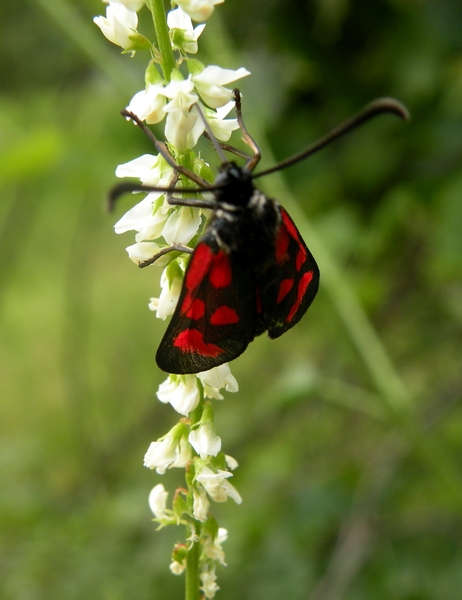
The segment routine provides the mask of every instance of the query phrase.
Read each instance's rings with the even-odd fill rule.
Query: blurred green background
[[[219,598],[317,600],[458,600],[462,590],[462,368],[462,5],[459,0],[227,0],[206,25],[198,58],[230,68],[247,67],[253,74],[242,82],[246,123],[264,149],[263,167],[302,148],[379,95],[393,95],[407,105],[413,117],[409,124],[385,115],[303,163],[258,183],[291,211],[321,267],[320,293],[301,324],[277,341],[260,338],[232,366],[241,391],[216,404],[217,425],[226,451],[241,463],[233,481],[245,500],[240,508],[231,502],[212,508],[231,535],[225,545],[228,567],[219,572]],[[130,205],[130,198],[123,199],[114,216],[104,213],[104,195],[114,182],[114,167],[152,149],[144,136],[117,114],[142,86],[146,56],[130,59],[104,39],[90,19],[105,10],[99,1],[40,0],[15,3],[1,0],[0,73],[0,266],[1,270],[0,411],[0,596],[2,600],[136,600],[182,598],[184,580],[168,572],[172,544],[184,534],[174,527],[156,533],[147,504],[148,491],[159,481],[171,490],[182,481],[179,470],[161,477],[141,466],[148,443],[165,433],[178,419],[172,409],[158,402],[154,393],[163,378],[152,358],[166,324],[147,311],[148,298],[158,292],[158,269],[138,270],[125,255],[133,235],[115,236],[111,226]]]

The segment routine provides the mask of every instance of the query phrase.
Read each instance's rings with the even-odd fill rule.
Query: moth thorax
[[[239,207],[246,207],[250,200],[255,189],[252,182],[252,178],[250,172],[232,163],[228,163],[223,166],[223,170],[219,173],[215,181],[215,185],[220,185],[224,187],[216,191],[216,199],[218,203]]]

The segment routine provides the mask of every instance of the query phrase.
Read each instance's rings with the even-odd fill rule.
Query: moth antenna
[[[312,155],[339,138],[362,125],[373,118],[382,114],[389,113],[394,114],[405,120],[409,120],[410,116],[405,106],[398,101],[392,98],[380,98],[367,105],[358,113],[340,125],[333,129],[313,144],[306,149],[286,159],[274,166],[270,168],[253,175],[254,179],[286,168]]]
[[[243,141],[249,146],[253,152],[253,156],[247,160],[245,167],[248,171],[253,171],[253,170],[261,159],[261,151],[258,145],[248,132],[242,118],[241,97],[240,91],[236,87],[233,92],[235,103],[237,120],[242,133]]]
[[[198,112],[200,117],[204,124],[205,130],[206,130],[208,139],[212,142],[221,160],[222,164],[225,164],[229,162],[226,157],[221,147],[219,142],[214,134],[202,108],[199,103],[197,103],[194,105]]]

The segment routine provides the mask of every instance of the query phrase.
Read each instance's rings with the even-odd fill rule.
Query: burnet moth
[[[304,315],[317,293],[320,275],[317,264],[288,213],[278,202],[267,197],[253,185],[255,179],[297,163],[353,129],[380,114],[391,113],[407,120],[408,114],[404,106],[392,98],[378,99],[305,150],[264,171],[252,173],[260,159],[260,150],[243,123],[239,90],[234,90],[237,117],[243,140],[251,148],[252,156],[233,147],[218,142],[208,127],[205,118],[206,135],[213,143],[222,161],[216,180],[211,184],[186,168],[177,164],[168,150],[134,114],[123,111],[124,116],[133,120],[151,139],[160,153],[176,172],[175,180],[168,189],[129,183],[120,184],[111,191],[111,206],[117,197],[128,191],[165,191],[169,204],[212,209],[212,215],[203,234],[194,249],[174,244],[139,265],[147,266],[168,252],[176,250],[191,253],[178,303],[157,351],[156,361],[161,370],[175,374],[189,374],[208,370],[240,356],[255,337],[266,331],[271,339],[279,337],[296,324]],[[197,188],[173,188],[181,174],[195,184]],[[246,161],[242,167],[226,159],[223,149],[242,158]],[[214,199],[190,198],[191,193],[211,192]],[[177,192],[186,193],[189,197],[179,197]]]

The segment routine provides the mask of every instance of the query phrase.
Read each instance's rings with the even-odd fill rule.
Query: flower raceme
[[[138,11],[146,5],[150,11],[159,0],[102,0],[107,4],[105,16],[94,17],[94,21],[108,40],[132,56],[138,51],[149,50],[150,58],[145,74],[145,87],[134,94],[126,109],[147,125],[164,124],[164,137],[168,144],[168,150],[176,163],[186,167],[205,181],[214,181],[210,167],[193,150],[207,127],[219,141],[228,142],[233,131],[239,128],[237,119],[227,117],[234,106],[231,84],[250,74],[245,68],[225,69],[217,65],[205,65],[191,55],[197,55],[199,40],[206,26],[204,22],[224,0],[175,0],[176,8],[168,12],[165,24],[160,24],[154,20],[159,48],[138,30]],[[215,430],[211,400],[223,400],[221,391],[238,392],[238,385],[226,363],[207,371],[191,375],[171,375],[158,387],[157,396],[162,403],[169,403],[181,416],[179,422],[165,435],[150,444],[144,458],[144,465],[162,475],[171,468],[186,468],[186,487],[178,489],[173,498],[171,509],[167,508],[168,493],[162,484],[155,485],[149,496],[149,505],[159,526],[184,523],[190,532],[185,544],[176,544],[172,554],[171,572],[178,575],[188,568],[188,552],[194,544],[201,543],[199,573],[202,591],[206,598],[213,598],[219,588],[216,582],[216,564],[226,565],[221,545],[227,538],[226,530],[219,528],[210,513],[210,501],[223,502],[231,497],[237,504],[242,502],[241,496],[229,480],[238,462],[222,452],[222,441]],[[204,230],[209,210],[169,205],[165,192],[154,191],[149,193],[119,219],[114,228],[116,234],[135,231],[135,243],[127,247],[129,258],[138,265],[173,245],[193,245]],[[176,252],[164,255],[153,264],[161,269],[159,297],[150,299],[149,308],[162,320],[173,313],[179,297],[189,255]],[[144,185],[162,188],[192,186],[181,179],[162,155],[145,154],[117,167],[116,176],[122,178],[137,178]],[[168,49],[172,59],[168,65]]]

